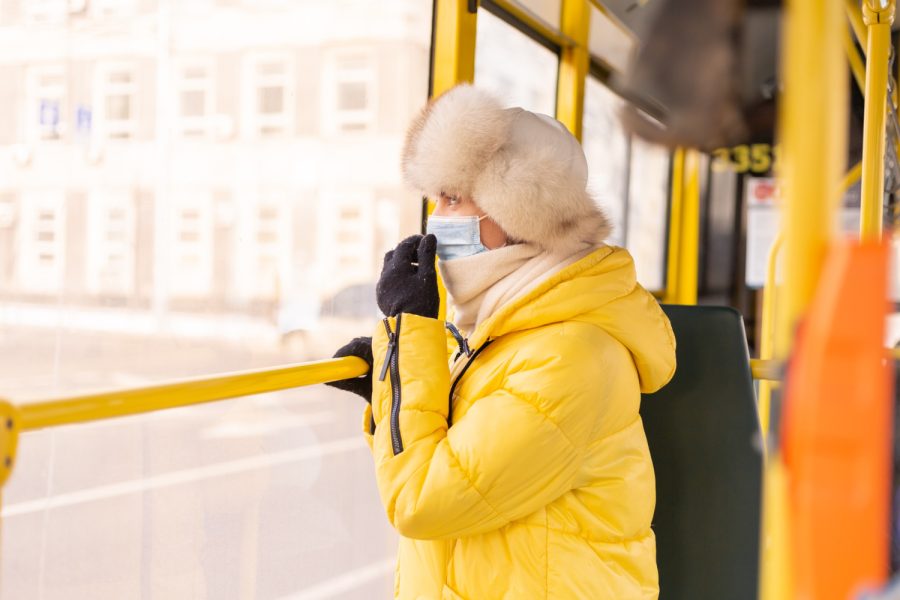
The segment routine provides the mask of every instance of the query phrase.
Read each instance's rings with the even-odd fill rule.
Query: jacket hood
[[[595,323],[630,350],[639,376],[642,393],[653,393],[669,382],[675,371],[675,338],[668,320],[655,298],[638,284],[632,257],[625,249],[604,246],[549,278],[528,293],[504,306],[477,328],[469,340],[473,348],[479,346],[487,339],[554,323],[574,320]]]

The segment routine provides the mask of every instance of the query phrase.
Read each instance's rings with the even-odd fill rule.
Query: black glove
[[[350,356],[356,356],[366,361],[369,366],[369,371],[365,376],[325,383],[330,386],[357,394],[371,404],[372,394],[372,372],[373,364],[372,337],[357,337],[341,348],[334,354],[334,358],[340,358]]]
[[[385,255],[382,273],[376,287],[376,297],[379,308],[389,318],[404,312],[430,318],[436,318],[439,310],[439,298],[435,265],[436,239],[434,235],[414,235],[403,240],[396,248]]]

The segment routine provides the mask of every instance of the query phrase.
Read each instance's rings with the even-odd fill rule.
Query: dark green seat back
[[[652,528],[656,531],[661,600],[757,600],[762,467],[763,463],[756,403],[742,318],[737,311],[724,307],[663,306],[676,334],[678,368],[672,381],[660,391],[642,398],[641,412],[656,472],[657,504]]]

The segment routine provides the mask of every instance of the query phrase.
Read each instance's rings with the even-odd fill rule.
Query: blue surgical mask
[[[432,215],[428,218],[426,230],[428,234],[435,235],[437,242],[436,252],[441,261],[446,261],[478,254],[488,249],[481,243],[480,234],[480,222],[484,217],[471,216],[459,217],[436,216]]]

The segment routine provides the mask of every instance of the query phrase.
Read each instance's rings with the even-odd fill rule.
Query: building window
[[[221,4],[220,0],[180,0],[175,6],[177,9],[189,14],[198,14],[202,15],[207,14],[207,11],[214,10],[217,8],[216,3]]]
[[[210,294],[212,273],[212,214],[210,197],[199,192],[189,194],[185,193],[182,198],[176,200],[173,249],[174,267],[172,282],[172,293],[177,296],[204,296]]]
[[[29,0],[22,3],[26,21],[33,23],[59,23],[64,22],[67,16],[69,0]]]
[[[130,16],[136,14],[138,10],[138,0],[91,0],[90,4],[92,14],[101,17],[124,16]]]
[[[19,282],[25,291],[51,293],[58,291],[61,283],[64,265],[64,234],[65,230],[63,194],[52,192],[24,192],[23,197],[23,218],[21,223],[18,274]]]
[[[248,91],[250,95],[246,103],[249,109],[248,121],[251,125],[252,135],[263,137],[278,137],[286,135],[290,131],[291,115],[292,92],[288,61],[282,57],[256,57],[249,63],[251,83]]]
[[[375,100],[376,96],[375,85],[376,80],[375,71],[371,58],[365,53],[336,55],[332,62],[331,81],[330,85],[332,97],[329,103],[332,108],[332,132],[356,132],[370,130],[375,120]]]
[[[134,288],[135,241],[135,213],[133,199],[127,191],[120,193],[94,193],[91,198],[88,244],[89,267],[88,274],[88,285],[91,292],[97,294],[127,295],[132,293]]]
[[[322,293],[327,296],[347,286],[371,281],[373,274],[376,227],[375,202],[369,190],[349,189],[344,191],[328,191],[321,201],[320,221],[317,230],[318,244],[316,261],[324,276]]]
[[[66,83],[65,70],[63,66],[53,66],[35,67],[28,71],[26,88],[27,108],[26,106],[28,136],[29,140],[58,140],[62,138],[65,128]]]
[[[137,128],[137,116],[136,112],[137,92],[136,74],[132,66],[114,66],[105,68],[101,72],[99,89],[100,95],[97,105],[101,114],[102,131],[106,137],[113,139],[127,139],[135,136]]]
[[[273,203],[266,203],[258,206],[256,210],[255,240],[256,244],[255,270],[256,278],[256,296],[266,298],[275,298],[280,292],[280,288],[284,285],[279,267],[280,257],[284,255],[287,250],[285,225],[288,221],[283,213],[282,207]]]
[[[346,205],[339,208],[334,239],[338,241],[336,252],[338,261],[342,268],[356,270],[360,269],[366,255],[365,249],[359,247],[359,240],[365,238],[361,234],[366,225],[365,221],[362,217],[359,207]]]
[[[210,131],[210,127],[213,102],[213,77],[211,64],[204,62],[193,62],[183,65],[178,72],[178,83],[179,97],[178,104],[180,120],[180,132],[187,137],[205,137]]]

